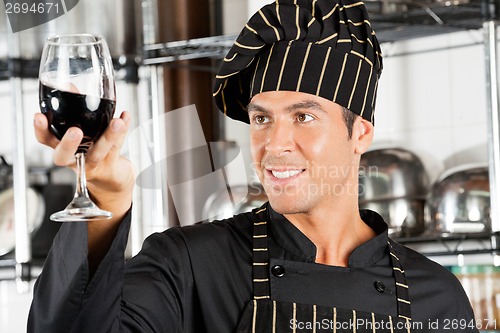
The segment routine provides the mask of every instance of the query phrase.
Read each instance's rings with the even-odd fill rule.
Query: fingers
[[[83,138],[83,133],[80,128],[75,127],[71,127],[66,133],[55,148],[54,155],[54,163],[59,166],[67,166],[73,164],[75,160],[74,155],[78,148],[80,143]]]
[[[98,164],[110,154],[114,154],[115,157],[118,157],[122,146],[127,134],[130,123],[130,116],[128,112],[124,112],[119,116],[121,117],[112,119],[108,127],[98,141],[94,143],[87,153],[86,160],[88,165]]]
[[[36,113],[34,117],[34,121],[35,135],[39,142],[52,148],[55,148],[60,141],[49,131],[48,127],[48,123],[47,119],[45,115],[41,113]]]
[[[34,117],[35,136],[39,142],[52,148],[55,149],[53,159],[55,164],[59,166],[68,166],[74,163],[74,155],[83,137],[82,131],[78,128],[70,128],[61,140],[59,140],[49,131],[47,118],[42,113],[37,113]]]
[[[83,137],[83,132],[78,127],[71,127],[60,141],[49,131],[47,118],[42,113],[36,113],[34,119],[35,135],[39,142],[54,149],[54,163],[59,166],[68,166],[74,164],[74,155]],[[95,165],[99,163],[110,154],[114,154],[118,157],[122,146],[127,134],[130,123],[130,116],[128,112],[123,112],[119,118],[112,119],[108,127],[99,140],[91,146],[87,154],[86,159],[88,165]]]

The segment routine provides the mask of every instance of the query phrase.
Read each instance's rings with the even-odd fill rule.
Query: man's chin
[[[298,205],[295,199],[285,198],[275,198],[269,197],[271,198],[268,198],[270,206],[271,206],[274,211],[278,213],[283,215],[286,214],[293,214],[302,213],[301,205]]]

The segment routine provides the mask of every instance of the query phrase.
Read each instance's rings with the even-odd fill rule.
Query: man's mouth
[[[298,177],[301,173],[305,171],[306,170],[301,168],[279,167],[267,167],[266,169],[269,176],[271,176],[276,180],[285,180],[292,179]]]
[[[299,170],[291,170],[281,171],[271,170],[272,175],[276,178],[281,179],[285,179],[293,177],[305,170],[301,169]]]

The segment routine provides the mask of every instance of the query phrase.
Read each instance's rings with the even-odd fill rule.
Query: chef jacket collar
[[[316,254],[316,247],[312,241],[288,220],[283,215],[278,213],[271,208],[270,204],[268,204],[268,219],[270,226],[271,237],[282,247],[287,251],[302,259],[306,262],[315,262]],[[348,264],[349,267],[367,267],[381,260],[387,254],[388,226],[379,214],[370,210],[360,210],[361,219],[371,228],[375,231],[376,236],[354,249],[349,257]]]

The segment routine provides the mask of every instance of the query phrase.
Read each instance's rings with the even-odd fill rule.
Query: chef
[[[112,122],[104,135],[87,155],[89,189],[99,206],[114,213],[113,220],[63,224],[35,288],[28,326],[28,332],[258,332],[478,332],[469,301],[457,279],[444,268],[389,238],[387,225],[377,212],[358,209],[358,171],[360,156],[371,146],[374,130],[374,111],[377,87],[382,68],[381,51],[363,3],[350,0],[279,0],[262,8],[247,23],[224,60],[215,81],[214,98],[221,111],[234,119],[249,123],[252,156],[256,171],[269,199],[262,207],[226,220],[186,227],[177,227],[149,236],[139,254],[125,263],[124,253],[131,221],[131,195],[134,182],[130,162],[119,154],[131,119],[126,112]],[[60,142],[50,135],[45,117],[39,114],[34,117],[38,141],[55,148],[54,161],[59,165],[70,165],[83,133],[73,127]]]

